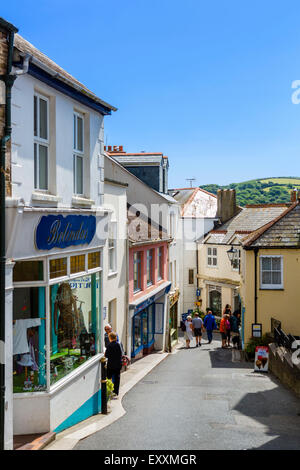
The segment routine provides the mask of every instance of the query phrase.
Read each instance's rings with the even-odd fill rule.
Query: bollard
[[[101,358],[101,413],[103,414],[107,414],[107,360],[105,357]]]

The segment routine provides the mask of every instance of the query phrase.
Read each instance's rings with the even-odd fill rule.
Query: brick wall
[[[8,44],[7,40],[8,36],[6,33],[0,31],[0,75],[6,74],[7,60],[8,48]],[[5,167],[6,175],[6,195],[11,197],[11,142],[9,141],[6,146],[6,169]],[[5,115],[5,106],[1,99],[0,108],[0,138],[4,137]]]

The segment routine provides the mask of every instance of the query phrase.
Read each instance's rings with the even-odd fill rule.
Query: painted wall
[[[300,335],[300,315],[299,311],[300,299],[300,250],[296,249],[260,249],[258,253],[257,274],[258,285],[257,292],[258,297],[257,306],[257,321],[262,324],[263,334],[271,330],[271,317],[282,322],[282,329],[288,334]],[[283,290],[260,290],[259,255],[283,255]],[[251,250],[245,252],[246,260],[246,274],[245,281],[242,286],[241,293],[242,298],[245,305],[245,343],[251,336],[251,324],[254,323],[254,252]]]
[[[115,299],[116,330],[126,350],[127,341],[126,334],[128,334],[126,330],[126,325],[128,309],[128,270],[127,261],[128,257],[127,250],[127,202],[126,187],[105,183],[104,188],[104,207],[110,211],[110,220],[117,223],[116,258],[116,270],[113,274],[109,272],[109,265],[108,240],[106,243],[103,252],[103,307],[106,308],[106,319],[103,320],[104,326],[108,321],[109,303]]]
[[[132,302],[149,293],[167,280],[168,280],[168,245],[165,241],[165,243],[161,243],[138,246],[133,247],[129,249],[129,302]],[[138,293],[134,293],[133,258],[135,252],[141,252],[141,289]],[[147,288],[147,267],[146,263],[147,257],[147,250],[152,249],[154,250],[153,275],[153,284]],[[161,247],[163,247],[163,260],[162,264],[163,268],[163,275],[160,281],[157,280],[157,274],[158,270],[157,263],[157,250]]]
[[[29,204],[32,200],[32,194],[34,190],[34,149],[33,144],[34,140],[33,129],[33,96],[36,91],[49,98],[50,102],[50,122],[49,189],[48,193],[59,198],[58,206],[72,206],[73,186],[73,111],[75,110],[84,114],[85,122],[85,151],[86,163],[84,184],[85,190],[85,197],[94,201],[94,205],[98,206],[102,205],[103,191],[103,154],[102,156],[104,130],[103,125],[103,116],[84,106],[27,74],[17,78],[12,91],[12,197],[21,197]]]

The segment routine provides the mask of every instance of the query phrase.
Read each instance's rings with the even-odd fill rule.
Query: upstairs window
[[[163,247],[159,247],[157,251],[157,281],[162,280],[163,276]]]
[[[36,93],[34,96],[34,187],[35,189],[47,191],[48,189],[49,143],[49,99]]]
[[[149,249],[151,250],[147,250],[147,286],[149,286],[153,284],[153,249]]]
[[[134,267],[134,292],[137,292],[141,290],[141,252],[135,252],[134,255],[133,259]]]
[[[84,167],[84,116],[74,111],[73,118],[73,190],[74,194],[79,195],[83,195],[84,191],[84,187],[83,183],[84,173],[83,169]]]
[[[283,260],[282,256],[260,256],[260,285],[261,289],[283,289]]]
[[[110,228],[109,231],[108,244],[109,264],[109,273],[113,273],[116,272],[116,237],[116,228],[117,230],[116,222],[111,222]]]
[[[217,248],[208,247],[207,250],[207,265],[210,267],[216,267],[217,265]]]

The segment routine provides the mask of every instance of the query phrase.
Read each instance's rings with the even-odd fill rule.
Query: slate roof
[[[298,201],[282,213],[275,219],[254,232],[244,240],[243,244],[245,248],[263,247],[294,248],[300,248],[300,202]]]
[[[34,64],[42,68],[42,64],[50,68],[54,72],[56,72],[56,78],[66,83],[70,86],[84,94],[94,101],[114,111],[118,109],[113,106],[102,100],[70,74],[67,72],[34,46],[18,34],[15,34],[14,39],[14,47],[22,53],[31,55],[33,59],[33,63],[34,63],[34,58],[37,62]]]
[[[255,205],[247,206],[240,211],[237,215],[217,228],[209,232],[204,243],[215,244],[225,244],[229,243],[233,235],[237,234],[239,239],[244,239],[248,235],[263,226],[271,222],[287,210],[288,204],[273,204],[268,205]]]
[[[137,243],[152,243],[165,241],[169,241],[170,239],[165,229],[162,229],[162,233],[160,238],[160,233],[158,225],[151,221],[151,234],[149,234],[150,223],[146,217],[141,212],[139,216],[136,216],[136,210],[133,206],[129,207],[127,212],[128,220],[128,236],[129,240],[132,244]]]

